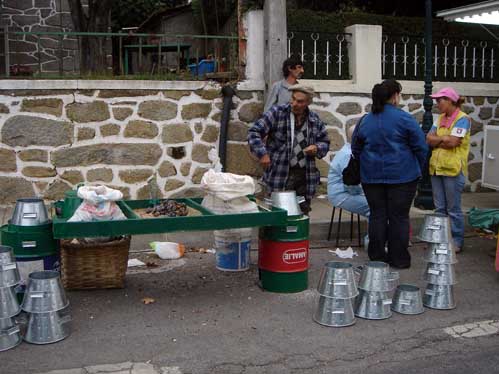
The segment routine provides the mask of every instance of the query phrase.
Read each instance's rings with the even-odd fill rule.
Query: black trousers
[[[288,177],[286,184],[286,190],[292,190],[296,191],[297,196],[302,196],[306,197],[307,192],[306,169],[298,167],[290,167]],[[306,201],[300,204],[300,207],[303,213],[303,214],[307,215],[311,210],[311,200],[306,198]]]
[[[369,225],[369,241],[368,254],[371,261],[384,261],[396,267],[402,268],[409,267],[411,263],[411,257],[408,250],[410,223],[409,218],[409,213],[416,191],[418,180],[412,182],[400,184],[362,184],[370,208]],[[388,243],[388,252],[385,251],[385,244]]]

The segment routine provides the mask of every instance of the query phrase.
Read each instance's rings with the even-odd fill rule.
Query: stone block
[[[85,181],[82,172],[78,170],[65,170],[60,177],[65,180],[69,182],[73,185],[77,185],[78,183],[82,183]]]
[[[211,104],[207,103],[193,103],[191,104],[187,104],[182,107],[181,115],[183,120],[190,120],[196,118],[207,118],[211,110]]]
[[[3,172],[13,172],[17,171],[16,156],[16,152],[13,150],[8,149],[0,148],[0,171]]]
[[[35,192],[32,183],[23,178],[15,177],[10,177],[0,176],[0,204],[10,204],[15,203],[17,199],[35,196]]]
[[[177,174],[177,170],[175,166],[175,165],[168,161],[163,161],[158,170],[159,175],[164,178],[164,177],[168,177],[173,176]]]
[[[150,177],[153,175],[153,171],[149,169],[134,169],[130,170],[123,170],[119,171],[119,176],[122,181],[128,184],[133,184],[146,181]]]
[[[106,168],[98,168],[96,169],[92,169],[87,172],[87,181],[90,182],[94,182],[99,181],[108,183],[112,182],[113,178],[113,173],[112,169]]]
[[[154,123],[138,120],[130,121],[125,128],[124,132],[124,136],[130,138],[138,138],[151,139],[156,137],[159,132],[157,127]]]
[[[341,149],[343,147],[344,143],[344,139],[337,129],[335,128],[327,128],[327,131],[330,142],[330,151],[337,151]]]
[[[52,152],[51,156],[54,166],[59,167],[69,167],[88,166],[97,164],[118,165],[155,165],[159,160],[162,155],[162,149],[158,144],[152,143],[148,144],[140,143],[120,143],[114,144],[99,144],[59,149]]]
[[[256,121],[262,115],[263,111],[263,103],[259,102],[254,102],[250,103],[247,103],[241,106],[238,113],[239,115],[239,119],[244,122],[248,122],[250,123]]]
[[[73,188],[68,184],[60,180],[55,180],[44,193],[44,198],[48,200],[60,200],[64,198],[65,192]]]
[[[27,162],[33,161],[40,162],[47,162],[48,160],[48,151],[39,149],[26,149],[28,150],[23,150],[18,153],[20,160]]]
[[[145,185],[137,190],[137,194],[136,198],[140,200],[145,200],[153,198],[151,197],[157,198],[161,198],[163,197],[163,193],[161,192],[160,188],[156,182],[149,181],[146,185]]]
[[[480,180],[482,177],[482,166],[483,166],[482,162],[478,162],[476,163],[472,163],[468,165],[468,178],[470,182],[474,182]]]
[[[112,111],[113,111],[113,115],[116,120],[122,121],[126,119],[132,115],[133,114],[133,110],[130,108],[113,108]]]
[[[188,176],[190,173],[192,163],[190,162],[185,162],[181,164],[180,171],[182,176]]]
[[[209,151],[214,147],[201,144],[194,144],[191,156],[192,160],[201,163],[211,163],[211,162],[208,157],[208,155]]]
[[[191,93],[191,91],[181,90],[171,90],[167,91],[163,91],[163,93],[164,97],[169,99],[178,100],[183,97],[185,96],[189,96]]]
[[[62,99],[49,98],[44,99],[23,99],[21,107],[21,111],[28,112],[44,113],[60,117],[62,115],[63,103]]]
[[[247,137],[249,126],[246,124],[242,122],[238,121],[231,121],[228,125],[228,140],[233,141],[245,142],[247,141]]]
[[[81,123],[94,122],[98,122],[108,120],[110,116],[108,105],[102,101],[96,101],[88,103],[76,103],[70,104],[66,106],[66,112],[68,117],[73,121]]]
[[[341,121],[329,111],[317,110],[315,111],[314,111],[325,124],[329,126],[334,126],[339,128],[343,128],[343,125]]]
[[[176,117],[178,108],[177,104],[173,103],[169,101],[164,101],[154,100],[152,101],[146,101],[142,102],[139,106],[138,115],[146,119],[158,121],[164,121],[172,119]]]
[[[203,176],[209,169],[207,168],[197,167],[194,171],[193,175],[192,176],[192,182],[195,184],[200,184]]]
[[[258,177],[263,174],[263,170],[260,165],[257,159],[250,152],[249,148],[247,144],[239,144],[229,143],[227,147],[227,172],[243,175],[248,175]]]
[[[491,107],[482,107],[480,110],[479,114],[479,118],[483,120],[486,120],[492,118],[493,112]]]
[[[122,90],[119,89],[115,90],[100,90],[98,96],[100,98],[108,98],[129,97],[135,97],[150,96],[157,95],[159,91],[153,90]]]
[[[203,134],[201,138],[202,141],[209,143],[213,143],[217,141],[219,136],[219,131],[220,133],[219,127],[212,125],[207,125]]]
[[[3,143],[7,144],[14,147],[18,146],[25,147],[32,145],[51,146],[55,147],[71,143],[73,136],[73,127],[71,123],[30,116],[20,115],[9,118],[3,125],[1,133]]]
[[[103,137],[105,137],[119,135],[121,127],[119,125],[115,124],[105,124],[107,125],[102,125],[100,128],[100,132]]]
[[[199,89],[201,90],[196,90],[195,93],[202,98],[206,100],[213,100],[217,98],[221,97],[221,90],[217,89]]]
[[[6,114],[10,113],[10,112],[9,108],[5,105],[4,104],[0,104],[0,114]]]
[[[44,178],[53,177],[57,175],[56,170],[52,168],[48,167],[33,166],[29,166],[24,168],[23,167],[22,174],[27,177],[40,178]]]
[[[78,128],[77,136],[77,140],[80,141],[89,140],[95,138],[95,129],[87,127],[83,127],[85,128]]]
[[[362,108],[360,104],[353,102],[346,102],[344,103],[340,103],[336,111],[337,112],[345,116],[355,115],[358,114],[362,113]]]
[[[193,135],[192,131],[189,126],[190,125],[184,124],[173,124],[169,125],[163,125],[162,139],[163,143],[168,144],[172,144],[189,142],[193,140]]]
[[[175,179],[168,179],[165,184],[164,190],[167,192],[179,189],[185,185],[185,183],[186,182]]]

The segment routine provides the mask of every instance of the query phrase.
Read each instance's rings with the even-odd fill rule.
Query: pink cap
[[[435,94],[431,95],[432,98],[435,99],[443,97],[448,97],[451,101],[456,102],[458,101],[460,97],[456,91],[453,88],[449,87],[445,87],[447,88],[443,88],[440,90]]]

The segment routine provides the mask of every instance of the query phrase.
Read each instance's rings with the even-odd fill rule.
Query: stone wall
[[[150,198],[151,189],[158,190],[163,198],[200,195],[199,185],[202,175],[212,166],[208,156],[209,149],[218,148],[222,101],[219,85],[199,82],[195,88],[178,81],[175,89],[72,89],[56,90],[30,89],[0,90],[0,204],[9,204],[21,197],[37,195],[50,200],[60,199],[65,191],[80,183],[102,183],[122,190],[127,198]],[[235,97],[228,130],[227,171],[259,177],[262,171],[255,159],[249,153],[246,140],[248,126],[260,116],[263,107],[261,91],[241,91]],[[321,93],[314,100],[312,107],[327,124],[331,143],[331,152],[324,159],[317,162],[325,183],[330,160],[345,142],[345,130],[369,110],[371,101],[368,95],[352,94]],[[478,190],[481,176],[483,128],[486,124],[499,125],[498,98],[473,97],[464,107],[473,120],[469,184],[473,191]],[[404,95],[403,108],[421,121],[423,112],[421,95]],[[324,182],[320,191],[325,192]]]

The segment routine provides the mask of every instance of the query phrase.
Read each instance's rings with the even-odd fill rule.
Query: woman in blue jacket
[[[369,240],[368,254],[371,261],[384,261],[396,268],[410,268],[411,258],[408,251],[409,235],[409,211],[416,192],[416,187],[428,155],[428,149],[423,131],[412,116],[398,108],[402,86],[396,80],[386,80],[382,83],[375,85],[372,92],[372,110],[357,128],[352,143],[352,152],[354,157],[359,160],[361,168],[361,182],[370,208],[369,227]],[[386,242],[388,251],[384,250]]]

